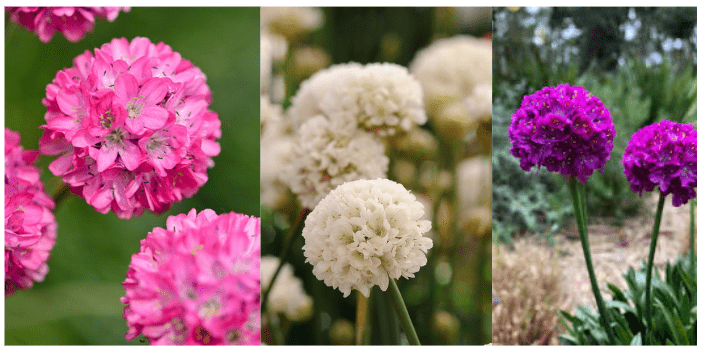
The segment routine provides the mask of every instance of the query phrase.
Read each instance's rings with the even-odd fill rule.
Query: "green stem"
[[[413,325],[399,290],[394,279],[389,276],[390,285],[387,292],[391,299],[401,326],[407,338],[410,345],[420,345],[419,339]]]
[[[266,310],[267,300],[271,290],[278,275],[285,264],[289,255],[293,245],[301,233],[300,230],[302,225],[304,225],[304,219],[309,210],[305,209],[300,212],[295,224],[291,227],[287,236],[287,240],[282,253],[279,258],[279,264],[268,286],[264,291],[261,304],[262,310]]]
[[[363,329],[362,334],[362,345],[371,345],[371,328],[372,324],[371,317],[373,309],[373,300],[371,296],[373,292],[373,286],[370,290],[369,298],[367,298],[366,305],[366,323]]]
[[[689,253],[691,268],[693,266],[695,259],[695,212],[696,200],[692,199],[690,203],[690,249]]]
[[[52,195],[52,199],[53,199],[55,204],[54,211],[55,213],[59,207],[62,202],[73,194],[70,190],[70,188],[67,184],[62,181],[59,181],[60,185],[55,189]]]
[[[647,323],[647,329],[652,330],[651,307],[651,285],[652,271],[657,240],[659,232],[660,224],[665,200],[665,196],[660,192],[660,196],[655,216],[654,225],[651,238],[649,256],[647,264],[647,271],[645,292],[645,312]]]
[[[275,345],[284,345],[285,341],[283,333],[280,327],[279,320],[277,316],[266,309],[264,313],[268,320],[274,346]]]
[[[591,257],[586,220],[587,220],[587,214],[586,210],[584,185],[573,178],[569,178],[569,184],[571,191],[578,228],[587,268],[591,284],[592,290],[594,294],[601,319],[601,323],[605,329],[611,344],[614,345],[616,343],[612,328],[610,326],[610,321],[605,310],[604,302],[598,286]]]

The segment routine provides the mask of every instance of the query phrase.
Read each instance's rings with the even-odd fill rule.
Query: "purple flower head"
[[[73,67],[59,71],[53,81],[46,88],[46,97],[42,102],[47,107],[45,131],[40,143],[40,152],[49,155],[61,155],[48,166],[53,174],[62,176],[73,192],[82,197],[99,212],[106,213],[113,210],[118,217],[125,218],[140,214],[146,209],[158,214],[168,210],[173,202],[193,195],[207,180],[206,170],[214,165],[211,158],[219,154],[220,122],[217,114],[208,110],[211,94],[203,73],[164,43],[153,44],[146,38],[136,37],[130,43],[126,38],[114,39],[92,53],[87,51],[75,58]]]
[[[634,133],[623,154],[624,173],[631,184],[631,190],[640,194],[644,191],[651,191],[658,186],[663,196],[673,194],[672,201],[673,206],[680,206],[696,196],[697,161],[696,157],[697,145],[697,134],[692,124],[677,123],[665,120],[647,126]]]
[[[33,282],[39,282],[43,280],[48,271],[47,261],[56,239],[57,225],[53,214],[54,202],[43,190],[43,185],[40,179],[40,170],[33,165],[38,155],[38,151],[26,151],[20,145],[20,135],[5,128],[5,294],[9,295],[14,293],[16,289],[32,288]]]
[[[123,316],[127,320],[128,331],[125,337],[130,341],[142,333],[154,345],[225,345],[229,344],[260,345],[260,219],[232,212],[220,215],[208,209],[198,213],[193,208],[189,213],[168,217],[165,229],[157,227],[142,240],[140,251],[133,256],[123,285],[127,294],[120,300],[126,305]]]
[[[6,7],[6,12],[10,12],[10,20],[33,32],[39,37],[42,42],[47,43],[51,40],[56,31],[60,32],[71,42],[76,42],[83,38],[86,33],[92,30],[97,19],[105,19],[111,22],[115,20],[121,10],[127,12],[131,9],[128,7]]]
[[[533,166],[545,166],[549,171],[556,172],[568,177],[576,178],[584,184],[596,169],[602,171],[613,147],[613,139],[616,134],[610,114],[598,97],[593,96],[582,87],[573,87],[567,84],[562,84],[555,87],[546,87],[536,93],[524,97],[520,107],[513,116],[509,130],[509,136],[512,143],[511,153],[520,160],[521,169],[529,172]]]

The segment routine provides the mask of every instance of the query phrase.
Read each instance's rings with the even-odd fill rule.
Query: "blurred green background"
[[[124,338],[127,328],[122,313],[124,305],[118,299],[125,294],[122,284],[132,255],[139,250],[139,241],[155,227],[165,227],[167,216],[186,212],[193,208],[200,210],[209,208],[221,213],[232,211],[250,215],[259,216],[259,79],[259,8],[143,8],[133,7],[129,13],[121,12],[114,22],[98,21],[93,31],[77,43],[70,43],[58,32],[48,44],[41,43],[37,36],[8,21],[9,16],[5,13],[5,126],[21,134],[21,144],[26,149],[37,149],[46,110],[41,101],[45,94],[45,88],[61,69],[72,66],[73,58],[85,51],[98,47],[114,38],[143,36],[155,43],[163,41],[204,72],[212,92],[211,110],[217,112],[222,123],[221,154],[214,158],[215,166],[208,171],[209,180],[194,197],[175,204],[169,211],[159,216],[146,212],[139,217],[124,221],[111,213],[104,215],[98,213],[82,199],[73,196],[63,202],[56,211],[58,226],[57,241],[48,263],[50,270],[44,281],[5,299],[5,344],[141,344],[142,336],[128,343]],[[59,181],[46,169],[53,157],[41,156],[38,162],[47,192],[51,194]]]

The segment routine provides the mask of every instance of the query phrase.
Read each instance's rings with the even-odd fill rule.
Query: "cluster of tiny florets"
[[[323,116],[317,116],[305,122],[294,136],[290,154],[287,158],[287,163],[282,169],[280,177],[282,181],[288,185],[293,193],[297,195],[303,207],[313,209],[321,199],[336,187],[345,182],[361,179],[369,179],[385,177],[388,169],[389,160],[385,153],[385,146],[371,134],[357,129],[356,122],[352,120],[334,119],[330,120]]]
[[[302,281],[294,275],[293,268],[290,264],[285,264],[281,269],[272,288],[269,293],[267,307],[271,312],[283,314],[288,320],[296,322],[304,321],[310,318],[312,314],[313,299],[305,293]],[[262,289],[267,289],[280,262],[279,258],[272,256],[264,256],[261,260]]]
[[[20,135],[5,128],[5,135],[5,295],[11,295],[18,289],[32,288],[33,282],[39,282],[43,280],[48,271],[47,261],[54,245],[57,233],[57,224],[52,211],[55,205],[53,200],[44,192],[43,185],[40,179],[40,170],[33,165],[40,152],[24,150],[20,144]]]
[[[307,217],[302,234],[306,242],[303,248],[306,261],[314,266],[313,272],[316,277],[334,288],[339,288],[346,298],[354,288],[368,297],[371,287],[378,285],[384,292],[389,284],[388,276],[396,280],[400,277],[411,278],[427,261],[426,254],[432,246],[432,240],[422,235],[431,229],[431,221],[421,219],[424,213],[423,206],[414,196],[399,183],[385,179],[359,180],[345,183],[339,186],[323,199]]]
[[[95,24],[96,19],[105,19],[111,22],[115,20],[120,11],[128,12],[130,7],[6,7],[6,11],[10,13],[10,20],[33,32],[45,43],[49,42],[57,31],[61,33],[71,42],[76,42],[83,38],[86,33],[92,31]]]
[[[640,194],[644,191],[651,191],[658,186],[663,196],[671,194],[673,206],[679,206],[688,202],[688,200],[696,197],[697,163],[697,133],[692,124],[677,123],[666,120],[663,121],[649,125],[641,129],[633,135],[624,152],[622,161],[627,179],[631,184],[631,190]]]
[[[403,66],[387,63],[372,63],[364,66],[354,63],[331,66],[315,74],[302,84],[300,89],[293,99],[289,115],[299,124],[316,115],[321,114],[331,119],[343,119],[356,121],[360,129],[375,133],[380,136],[389,136],[404,131],[408,131],[416,125],[423,125],[427,120],[422,99],[422,89],[418,81]]]
[[[322,110],[326,116],[331,117],[339,116],[357,120],[360,128],[384,136],[393,135],[402,131],[406,132],[416,125],[422,125],[427,121],[420,83],[410,74],[406,68],[395,64],[385,63],[373,63],[364,66],[361,70],[352,70],[340,80],[336,80],[323,100],[319,103]]]
[[[112,210],[121,218],[139,215],[146,209],[161,214],[174,202],[193,195],[207,180],[206,169],[214,165],[211,158],[219,154],[220,121],[217,114],[207,109],[212,96],[203,72],[164,43],[154,44],[146,38],[137,37],[130,42],[123,38],[114,40],[91,53],[87,51],[74,59],[74,67],[59,71],[53,81],[47,87],[43,104],[47,107],[45,131],[40,143],[40,149],[43,154],[62,155],[48,166],[55,175],[60,175],[73,191],[102,213]]]
[[[321,109],[321,103],[325,97],[333,87],[341,82],[348,76],[360,71],[364,67],[356,63],[348,63],[333,65],[326,69],[318,71],[306,80],[302,82],[299,88],[295,94],[291,99],[291,104],[286,113],[292,125],[297,128],[310,118],[326,113]]]
[[[260,219],[232,212],[220,215],[208,209],[198,213],[193,209],[186,215],[170,216],[167,220],[167,229],[156,228],[142,241],[139,253],[133,255],[124,284],[126,295],[120,299],[125,304],[124,317],[129,328],[126,337],[129,341],[142,334],[153,344],[219,345],[226,344],[245,344],[258,345],[260,341]]]
[[[568,177],[576,178],[584,184],[595,170],[603,170],[613,148],[613,140],[616,132],[609,112],[598,97],[593,96],[582,87],[573,87],[567,84],[562,84],[555,87],[546,87],[536,93],[524,97],[521,106],[513,116],[509,130],[509,137],[512,142],[511,153],[520,160],[521,169],[529,172],[533,166],[545,166],[549,171],[556,172]]]

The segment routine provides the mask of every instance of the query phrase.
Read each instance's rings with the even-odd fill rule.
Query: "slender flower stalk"
[[[696,199],[692,199],[690,206],[690,249],[689,253],[691,266],[692,268],[695,260],[695,213]]]
[[[569,178],[569,184],[573,201],[580,239],[583,250],[592,290],[594,294],[599,313],[600,313],[601,323],[605,329],[611,344],[616,344],[612,328],[610,326],[610,320],[606,311],[603,299],[598,286],[597,281],[592,262],[588,237],[587,224],[587,214],[586,209],[584,185],[580,183],[574,178]]]
[[[390,286],[387,292],[391,299],[402,328],[407,338],[410,345],[420,345],[420,342],[411,320],[408,312],[395,281],[392,277],[389,277],[390,281]]]
[[[296,222],[295,226],[291,227],[287,236],[287,241],[279,258],[280,262],[270,281],[268,286],[265,290],[262,297],[262,309],[266,309],[269,296],[272,289],[277,278],[287,261],[288,255],[289,255],[293,245],[299,237],[301,233],[300,230],[303,225],[303,221],[310,210],[304,209],[300,214]]]
[[[647,329],[652,330],[651,299],[651,285],[652,271],[657,240],[659,233],[660,224],[665,200],[666,197],[664,193],[660,193],[660,196],[655,216],[654,225],[651,238],[649,256],[647,264],[646,288],[645,299],[645,312],[647,323]]]
[[[364,334],[368,325],[367,317],[368,311],[369,306],[368,305],[371,301],[361,293],[357,291],[357,302],[355,330],[356,338],[356,345],[362,345],[364,338]]]
[[[283,333],[281,329],[279,319],[277,315],[273,313],[267,308],[262,307],[264,315],[267,317],[270,331],[272,340],[274,345],[281,345],[285,344],[285,341]]]
[[[60,185],[56,188],[52,194],[52,199],[54,200],[55,206],[55,211],[56,211],[63,201],[69,197],[74,194],[70,191],[70,186],[61,181],[60,180]]]

